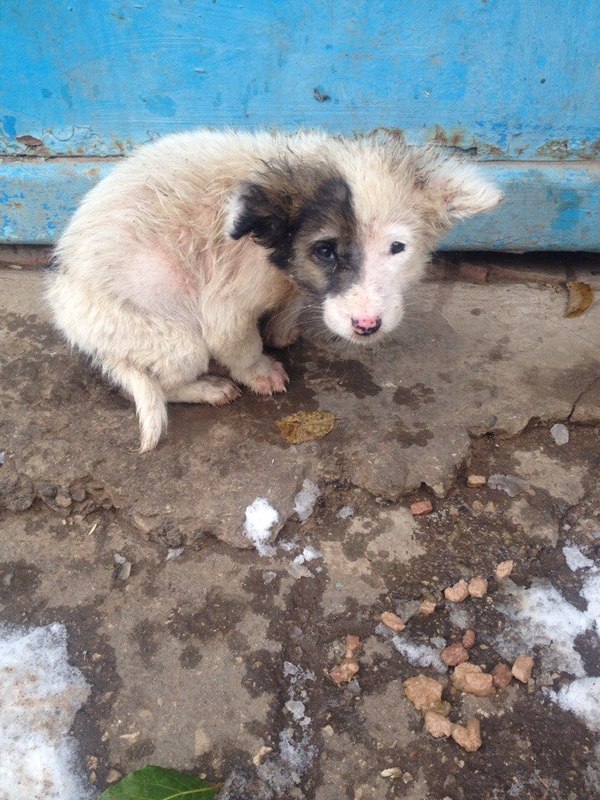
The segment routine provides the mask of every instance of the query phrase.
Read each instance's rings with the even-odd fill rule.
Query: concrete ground
[[[600,565],[600,303],[575,319],[564,318],[567,277],[587,281],[600,291],[596,262],[534,262],[463,261],[455,266],[437,266],[432,279],[414,290],[402,329],[377,349],[341,350],[309,338],[281,354],[292,381],[287,395],[265,399],[249,395],[226,408],[171,406],[169,434],[154,453],[137,455],[137,425],[132,407],[61,343],[40,303],[40,271],[0,269],[0,620],[19,626],[65,623],[71,659],[91,685],[90,697],[73,722],[81,766],[98,789],[148,762],[192,771],[224,785],[221,797],[324,800],[490,800],[510,797],[552,800],[600,799],[600,703],[597,571]],[[483,698],[457,691],[439,653],[470,628],[476,633],[469,660],[487,670],[524,652],[534,657],[533,678]],[[453,723],[479,718],[483,745],[468,753],[451,739],[433,739],[423,728],[422,716],[406,698],[403,681],[420,673],[441,680]],[[257,554],[244,534],[245,509],[257,498],[266,498],[279,514],[281,527],[271,556]],[[298,410],[335,413],[335,430],[319,441],[290,446],[275,422]],[[490,579],[486,597],[451,603],[444,599],[443,588],[478,574]],[[345,636],[359,636],[358,675],[339,686],[327,674],[343,660]],[[301,524],[294,506],[305,479],[319,487],[313,514]],[[408,625],[396,635],[379,622],[383,611],[395,611]],[[470,474],[512,476],[475,489],[466,485]],[[567,425],[569,442],[558,445],[549,429],[558,421]],[[495,579],[495,566],[510,558],[515,566],[510,579]],[[430,499],[433,513],[414,518],[410,503]],[[428,617],[416,611],[423,598],[438,604]]]

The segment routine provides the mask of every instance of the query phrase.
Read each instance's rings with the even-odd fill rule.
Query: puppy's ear
[[[294,204],[288,192],[282,188],[256,182],[250,182],[242,185],[234,198],[231,216],[230,237],[236,240],[250,234],[258,243],[268,248],[275,248],[287,234],[290,227]]]
[[[480,170],[474,165],[461,158],[451,155],[437,147],[416,148],[411,155],[415,172],[416,186],[424,201],[424,210],[429,221],[441,232],[448,230],[456,221],[493,210],[503,200],[503,193],[494,185],[484,178]]]

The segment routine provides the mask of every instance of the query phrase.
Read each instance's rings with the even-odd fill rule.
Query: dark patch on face
[[[410,387],[398,387],[395,392],[393,398],[394,402],[401,406],[405,406],[413,410],[417,410],[422,404],[434,403],[434,391],[430,387],[426,387],[423,383],[418,383]]]
[[[342,293],[355,282],[363,259],[362,251],[357,239],[357,224],[350,186],[334,168],[284,162],[272,163],[257,181],[246,185],[240,197],[241,209],[230,235],[234,240],[248,235],[270,251],[270,259],[274,265],[289,273],[304,290],[311,294],[321,295]],[[331,258],[324,254],[329,246],[332,252]],[[324,230],[328,231],[327,235],[318,236]]]

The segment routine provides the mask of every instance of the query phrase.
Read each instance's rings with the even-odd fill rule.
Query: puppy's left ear
[[[292,204],[290,195],[284,191],[277,191],[274,187],[255,182],[243,183],[233,198],[230,215],[229,235],[236,240],[250,234],[258,243],[268,248],[273,248],[286,233],[289,226],[292,209]]]
[[[503,193],[485,178],[479,168],[463,159],[450,155],[438,148],[421,148],[414,153],[414,163],[417,187],[425,201],[425,214],[440,232],[448,230],[456,221],[493,210],[503,200]]]

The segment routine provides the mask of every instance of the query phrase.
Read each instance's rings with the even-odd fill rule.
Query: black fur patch
[[[271,166],[254,182],[245,185],[240,196],[241,209],[230,235],[235,239],[250,234],[256,242],[269,250],[272,263],[289,273],[302,288],[312,294],[336,294],[344,291],[357,280],[362,261],[362,254],[357,235],[357,222],[353,206],[351,189],[343,177],[331,168],[309,166],[305,164],[294,167],[287,162]],[[335,243],[335,263],[326,263],[315,254],[314,249],[321,231],[327,231],[326,240]]]

